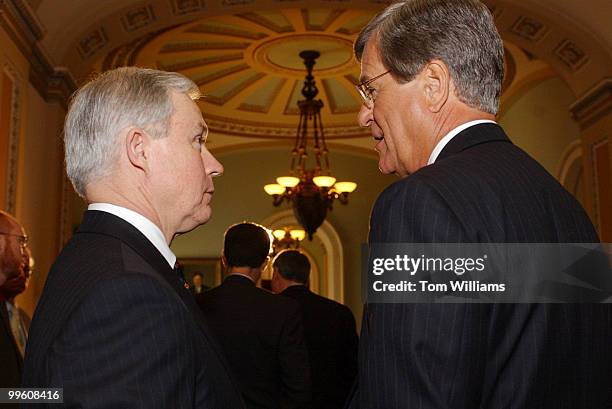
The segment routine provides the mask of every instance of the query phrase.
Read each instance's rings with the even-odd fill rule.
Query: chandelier
[[[348,204],[348,195],[356,189],[356,183],[347,181],[339,182],[331,175],[328,154],[320,112],[323,105],[322,99],[315,99],[318,92],[312,72],[315,61],[320,55],[319,51],[305,50],[298,55],[303,59],[307,70],[307,74],[301,92],[305,99],[298,101],[300,116],[296,134],[295,146],[292,151],[290,175],[276,178],[277,184],[268,184],[264,186],[265,192],[273,197],[273,205],[278,206],[285,201],[291,202],[296,220],[306,231],[310,240],[317,229],[325,220],[328,210],[332,210],[332,203],[337,199],[342,204]],[[307,150],[309,141],[313,141],[314,163],[312,168],[307,168],[308,154]]]
[[[283,227],[283,228],[274,230],[272,233],[274,239],[272,244],[275,255],[282,250],[287,249],[295,249],[299,248],[300,242],[302,240],[305,238],[306,233],[303,229],[288,227]]]

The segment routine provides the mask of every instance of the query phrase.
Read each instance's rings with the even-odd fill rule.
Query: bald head
[[[25,234],[23,229],[19,222],[12,216],[4,211],[0,211],[0,281],[2,286],[5,281],[18,276],[23,273],[24,260],[23,253],[25,250]]]
[[[0,210],[0,232],[5,232],[13,226],[16,225],[20,226],[17,220],[12,216],[4,211]]]

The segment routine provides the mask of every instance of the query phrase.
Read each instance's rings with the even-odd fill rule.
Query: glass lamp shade
[[[276,180],[278,184],[286,188],[292,188],[298,185],[300,181],[300,179],[296,177],[290,176],[281,176],[283,177],[278,177]]]
[[[272,232],[273,236],[278,240],[282,240],[283,239],[285,235],[285,231],[281,229],[277,229]]]
[[[294,229],[290,230],[290,235],[293,240],[297,240],[300,241],[304,239],[306,234],[306,232],[302,229]]]
[[[329,176],[317,176],[313,178],[313,183],[319,187],[324,187],[328,188],[334,185],[336,178]]]
[[[338,182],[334,185],[334,189],[339,193],[349,193],[353,192],[356,188],[357,184],[353,182],[349,182],[343,181],[345,182]]]
[[[264,186],[264,188],[265,192],[269,195],[280,195],[284,193],[285,191],[285,187],[279,184],[268,184]]]

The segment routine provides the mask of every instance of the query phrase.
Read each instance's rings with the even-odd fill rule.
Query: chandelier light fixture
[[[292,151],[291,163],[289,176],[278,177],[275,184],[268,184],[264,186],[265,192],[273,197],[273,205],[278,206],[285,201],[290,202],[293,208],[294,214],[299,223],[306,231],[310,240],[317,229],[323,222],[335,199],[344,204],[348,204],[348,195],[356,189],[356,183],[348,181],[336,182],[336,178],[331,175],[328,154],[320,112],[323,105],[322,99],[315,99],[318,92],[312,72],[315,61],[320,55],[319,51],[305,50],[298,55],[304,60],[307,72],[301,92],[305,99],[298,101],[300,116],[296,134],[295,146]],[[311,140],[314,153],[312,168],[308,168],[308,145]]]
[[[274,238],[272,245],[273,245],[274,254],[276,254],[282,250],[287,249],[298,249],[301,241],[306,237],[306,233],[303,229],[292,227],[283,227],[283,228],[274,230],[272,234]]]

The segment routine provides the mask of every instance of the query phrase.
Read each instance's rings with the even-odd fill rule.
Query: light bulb
[[[280,195],[284,193],[285,191],[285,187],[278,184],[268,184],[264,186],[264,188],[265,192],[270,195]]]
[[[324,187],[328,188],[334,185],[334,184],[336,180],[334,177],[328,176],[317,176],[313,178],[313,180],[314,184],[320,187]]]

